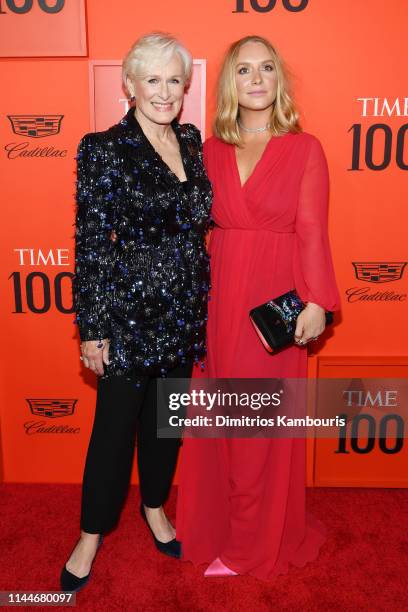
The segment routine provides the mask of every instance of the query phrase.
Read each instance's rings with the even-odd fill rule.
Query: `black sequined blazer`
[[[165,375],[167,371],[190,357],[197,361],[205,355],[205,333],[209,284],[209,258],[206,252],[204,237],[208,227],[212,190],[203,165],[201,137],[198,129],[192,124],[180,124],[174,119],[172,126],[178,140],[188,182],[181,182],[165,163],[144,134],[131,109],[121,121],[106,131],[87,134],[80,141],[77,158],[77,196],[75,274],[73,286],[74,303],[81,341],[110,338],[110,365],[105,366],[105,376],[125,374],[134,369],[142,374]],[[118,239],[113,241],[113,229]]]

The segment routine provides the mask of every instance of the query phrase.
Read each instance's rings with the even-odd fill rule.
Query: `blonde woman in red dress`
[[[212,214],[215,224],[210,240],[212,287],[208,318],[208,353],[204,372],[195,375],[211,378],[301,378],[307,376],[307,343],[318,338],[325,330],[325,311],[339,311],[340,299],[334,272],[328,234],[328,168],[322,147],[317,137],[302,131],[287,86],[281,59],[271,44],[261,37],[251,36],[235,42],[227,53],[220,76],[215,133],[204,145],[205,166],[214,190]],[[300,438],[270,439],[257,438],[191,439],[184,440],[178,501],[177,538],[182,541],[183,559],[197,563],[208,563],[205,576],[229,576],[245,573],[267,580],[288,571],[289,562],[300,567],[317,556],[325,537],[325,527],[320,521],[307,513],[305,507],[305,440]],[[267,353],[248,317],[251,309],[294,288],[307,305],[298,317],[294,344],[277,353]]]

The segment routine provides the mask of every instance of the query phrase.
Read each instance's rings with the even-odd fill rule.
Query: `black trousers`
[[[112,376],[98,381],[96,408],[92,432],[87,453],[83,478],[81,514],[81,529],[89,533],[103,533],[112,529],[118,521],[128,491],[137,433],[137,454],[141,497],[144,504],[149,507],[160,507],[168,496],[176,464],[181,438],[157,438],[157,399],[156,378],[139,376],[135,373],[129,377],[121,376]],[[192,370],[192,359],[185,364],[179,365],[166,375],[173,378],[190,378]]]

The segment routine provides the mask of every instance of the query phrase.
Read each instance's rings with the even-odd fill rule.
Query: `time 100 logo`
[[[18,14],[23,14],[27,13],[32,9],[34,0],[24,0],[21,5],[21,1],[18,5],[15,0],[0,0],[0,14],[6,14],[6,12],[3,8],[4,4],[8,7],[9,11]],[[65,0],[37,0],[40,9],[45,12],[50,14],[59,12],[63,9],[65,4]]]
[[[53,278],[53,287],[47,274],[42,272],[31,272],[25,278],[19,271],[12,273],[9,277],[13,282],[14,304],[14,314],[24,314],[28,311],[35,314],[43,314],[47,312],[51,309],[53,300],[57,310],[62,313],[67,314],[74,313],[73,297],[72,290],[72,282],[75,275],[71,272],[60,272]],[[66,300],[68,295],[69,304],[64,304],[64,296]]]
[[[260,0],[235,0],[235,10],[231,11],[234,13],[247,13],[246,7],[249,6],[255,11],[261,13],[267,13],[272,11],[275,7],[277,3],[277,0],[270,0],[264,1],[261,5]],[[287,11],[294,12],[301,12],[307,7],[309,0],[281,0],[283,6]]]
[[[395,134],[389,125],[381,123],[370,125],[365,134],[362,131],[362,124],[353,124],[348,131],[353,133],[352,142],[352,157],[350,170],[355,171],[363,170],[362,165],[364,160],[366,168],[376,171],[380,171],[388,168],[392,160],[394,146],[395,148],[395,161],[399,169],[408,171],[408,164],[404,157],[407,139],[408,123],[401,126]],[[377,159],[374,161],[375,136],[378,136],[376,151]],[[364,156],[360,153],[363,147]]]

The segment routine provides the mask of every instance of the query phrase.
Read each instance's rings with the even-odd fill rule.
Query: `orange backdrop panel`
[[[87,52],[85,8],[85,0],[0,0],[0,57],[66,56],[85,56]]]
[[[318,357],[317,378],[322,379],[332,379],[333,385],[326,397],[331,399],[333,413],[336,408],[340,408],[339,413],[346,413],[353,419],[357,418],[360,422],[355,439],[351,439],[351,423],[347,427],[345,437],[339,436],[335,439],[315,439],[314,476],[314,484],[318,486],[359,486],[408,487],[408,469],[407,434],[405,425],[405,438],[399,441],[395,439],[395,418],[391,420],[386,436],[380,442],[380,424],[384,417],[396,414],[397,418],[406,414],[406,399],[406,393],[401,393],[397,379],[402,379],[405,389],[408,372],[408,359],[399,357],[322,357]],[[324,406],[325,395],[316,399],[316,411],[323,408],[326,417],[330,407]],[[368,440],[368,419],[373,423],[373,438]],[[359,389],[358,393],[343,395],[346,389]],[[394,379],[394,384],[390,383],[381,383],[381,379]],[[394,391],[390,400],[385,391]],[[351,409],[346,406],[352,401],[353,405]]]

